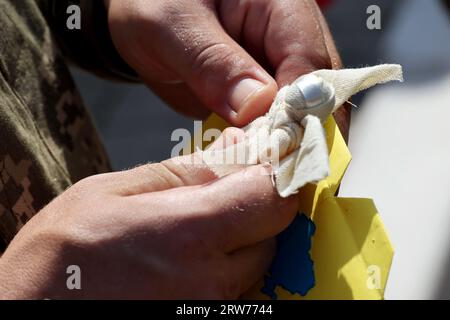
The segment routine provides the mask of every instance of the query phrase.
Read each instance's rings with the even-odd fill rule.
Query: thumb
[[[277,92],[277,85],[274,79],[240,46],[225,32],[212,9],[208,8],[197,7],[197,11],[203,10],[206,12],[201,13],[177,15],[172,21],[173,25],[160,31],[167,33],[165,37],[165,45],[158,48],[162,57],[166,57],[165,64],[183,80],[208,108],[217,113],[235,126],[243,126],[255,118],[267,112]]]
[[[193,186],[207,184],[219,178],[212,169],[202,161],[201,153],[196,152],[190,155],[175,157],[158,163],[143,165],[129,170],[116,172],[95,176],[98,182],[103,183],[103,190],[107,190],[122,196],[128,196],[145,193],[162,191],[169,189],[187,186]],[[226,128],[223,133],[210,147],[214,149],[221,149],[233,144],[237,143],[243,139],[244,133],[241,129],[235,128]]]

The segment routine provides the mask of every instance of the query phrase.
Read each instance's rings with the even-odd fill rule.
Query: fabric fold
[[[322,124],[326,118],[353,95],[374,85],[395,80],[403,81],[402,70],[401,66],[388,64],[357,69],[327,70],[319,70],[298,78],[291,86],[283,87],[278,93],[268,113],[256,119],[244,128],[245,136],[241,142],[221,150],[205,150],[202,154],[203,161],[220,177],[240,169],[244,166],[267,163],[271,163],[273,167],[273,173],[277,190],[282,197],[287,197],[298,192],[301,187],[308,183],[316,183],[325,178],[329,175],[328,153],[325,134]]]

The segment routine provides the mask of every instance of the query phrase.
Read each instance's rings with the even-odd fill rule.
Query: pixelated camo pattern
[[[73,183],[87,176],[107,171],[110,167],[105,152],[64,61],[54,43],[46,23],[35,1],[0,0],[0,253],[25,223],[44,206]]]

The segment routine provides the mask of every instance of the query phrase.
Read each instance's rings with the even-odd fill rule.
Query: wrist
[[[0,300],[7,299],[37,299],[60,298],[67,296],[66,277],[67,279],[66,269],[68,265],[67,253],[69,248],[68,241],[63,240],[47,231],[44,232],[40,230],[36,232],[26,226],[22,230],[11,243],[0,259]]]

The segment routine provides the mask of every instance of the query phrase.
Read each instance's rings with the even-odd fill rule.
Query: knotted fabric
[[[323,69],[308,74],[321,82],[333,97],[330,103],[317,107],[311,107],[303,94],[295,91],[295,83],[305,80],[305,76],[300,77],[290,86],[283,87],[278,93],[268,113],[256,119],[244,128],[245,136],[243,140],[224,149],[207,149],[202,154],[203,161],[220,177],[241,169],[245,166],[267,163],[271,163],[273,167],[273,173],[277,190],[282,197],[287,197],[295,193],[303,186],[308,183],[316,183],[325,178],[329,175],[328,153],[324,130],[322,124],[326,118],[353,95],[374,85],[394,80],[403,81],[402,70],[401,66],[386,64],[371,67],[356,69],[329,70]]]

